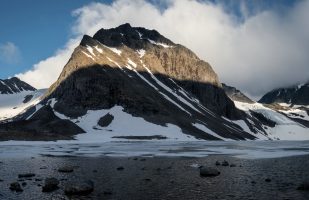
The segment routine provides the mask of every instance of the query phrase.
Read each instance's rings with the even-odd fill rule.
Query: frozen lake
[[[205,141],[189,142],[157,141],[120,141],[96,143],[79,143],[75,141],[43,142],[11,141],[0,142],[0,158],[9,158],[28,157],[44,155],[51,156],[76,156],[91,157],[108,156],[115,157],[138,156],[167,156],[204,157],[210,155],[229,155],[240,158],[253,159],[282,157],[309,154],[309,141],[224,141]]]

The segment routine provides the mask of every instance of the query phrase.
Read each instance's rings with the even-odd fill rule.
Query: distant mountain
[[[19,93],[23,91],[35,91],[36,89],[30,85],[26,83],[15,77],[8,79],[1,80],[0,78],[0,94],[10,94]]]
[[[248,103],[254,103],[254,101],[253,101],[248,97],[240,91],[234,87],[226,85],[227,84],[222,83],[222,87],[229,98],[233,100],[234,101],[236,101]]]
[[[272,103],[284,103],[294,105],[309,105],[309,83],[305,83],[307,84],[303,84],[296,86],[276,89],[269,92],[264,95],[259,101],[261,103],[271,104]]]
[[[85,35],[80,44],[74,51],[57,80],[40,99],[40,101],[29,108],[24,112],[12,118],[7,122],[0,124],[0,139],[4,140],[11,139],[45,140],[56,139],[83,139],[89,141],[106,141],[136,139],[188,140],[241,140],[272,139],[281,138],[277,136],[272,136],[270,130],[280,122],[270,120],[258,111],[251,111],[256,104],[236,89],[221,84],[217,75],[208,63],[200,59],[190,50],[180,44],[176,44],[155,31],[139,27],[132,27],[128,23],[115,28],[99,30],[93,37]],[[276,110],[270,114],[276,114]]]
[[[0,122],[11,120],[11,118],[16,116],[26,111],[30,107],[40,102],[41,97],[47,90],[37,90],[33,87],[27,83],[15,77],[12,78],[3,80],[0,80]]]

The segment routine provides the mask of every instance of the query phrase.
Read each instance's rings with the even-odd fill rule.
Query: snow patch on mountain
[[[155,45],[164,47],[165,48],[171,48],[174,47],[163,43],[159,43],[152,40],[148,39],[149,42]]]
[[[193,123],[192,125],[201,130],[215,137],[224,141],[231,141],[230,139],[226,138],[223,137],[219,135],[205,126],[205,125],[198,123]]]
[[[103,50],[97,46],[93,47],[100,53],[103,53]]]
[[[142,58],[145,54],[147,52],[143,49],[141,49],[136,52],[138,53],[140,58]]]
[[[87,53],[83,51],[82,52],[83,54],[90,58],[94,61],[96,60],[92,57],[92,56]]]

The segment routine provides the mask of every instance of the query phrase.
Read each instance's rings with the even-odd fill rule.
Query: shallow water
[[[0,142],[0,158],[16,158],[31,157],[40,155],[57,156],[76,156],[91,157],[108,156],[115,157],[138,156],[156,156],[203,157],[211,155],[228,155],[240,158],[254,159],[283,157],[309,154],[309,141],[231,141],[227,142],[219,141],[177,142],[165,141],[134,141],[91,143],[74,143],[74,141],[50,142],[35,142],[13,141],[7,142]]]

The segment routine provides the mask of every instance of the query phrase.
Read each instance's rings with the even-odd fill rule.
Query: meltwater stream
[[[120,141],[96,143],[79,143],[75,141],[41,142],[13,141],[9,141],[5,142],[0,142],[0,158],[11,158],[41,156],[74,156],[93,157],[108,156],[115,157],[138,156],[155,157],[153,156],[192,157],[203,157],[211,155],[228,155],[240,158],[252,159],[269,158],[284,157],[309,154],[309,141],[227,141],[208,141],[186,142],[174,141],[176,142],[166,141]]]

